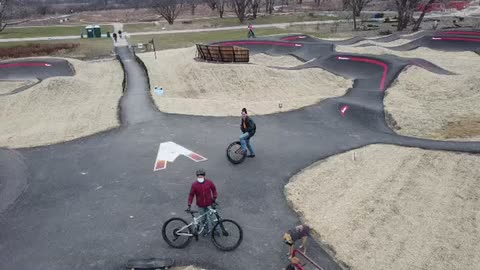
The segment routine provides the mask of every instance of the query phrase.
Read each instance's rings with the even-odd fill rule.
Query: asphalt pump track
[[[32,83],[13,90],[8,93],[0,94],[0,96],[13,95],[24,91],[41,82],[42,80],[53,77],[66,76],[75,76],[75,69],[67,60],[50,58],[34,58],[30,59],[26,58],[27,59],[21,59],[5,61],[0,61],[0,81],[21,81],[23,80],[32,81]]]
[[[287,204],[283,191],[290,177],[302,169],[321,159],[370,144],[390,144],[428,149],[480,153],[480,142],[435,141],[401,136],[394,133],[385,122],[383,103],[385,91],[402,70],[411,65],[416,65],[435,73],[446,74],[450,72],[421,59],[408,59],[391,56],[375,56],[337,53],[334,49],[335,43],[301,35],[261,39],[226,41],[217,44],[244,46],[254,53],[295,56],[306,63],[291,69],[320,68],[355,80],[354,86],[344,96],[325,100],[317,104],[294,111],[264,116],[254,116],[259,131],[253,140],[257,150],[257,157],[237,166],[230,164],[225,157],[225,147],[239,136],[239,117],[203,117],[161,113],[152,104],[146,71],[127,47],[117,47],[117,53],[126,73],[127,89],[120,105],[122,126],[117,129],[61,144],[25,149],[0,149],[0,195],[11,194],[7,199],[0,200],[0,269],[120,269],[129,258],[172,257],[181,265],[193,264],[209,269],[278,269],[286,264],[286,248],[281,239],[285,230],[300,222],[298,217]],[[237,221],[244,228],[244,241],[236,251],[227,253],[216,250],[211,242],[203,239],[181,250],[170,249],[161,237],[161,227],[164,221],[175,215],[189,217],[184,212],[190,185],[194,180],[194,170],[199,167],[205,168],[208,176],[217,184],[222,215]],[[173,141],[206,157],[208,161],[197,164],[186,158],[179,158],[159,173],[152,170],[159,143]],[[325,269],[341,269],[339,265],[319,244],[312,241],[307,254]],[[448,50],[476,50],[479,42],[468,40],[443,40],[442,45],[434,48]],[[411,42],[425,37],[419,34]],[[477,40],[474,34],[467,38]]]

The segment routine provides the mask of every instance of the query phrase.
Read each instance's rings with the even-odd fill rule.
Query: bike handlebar
[[[183,210],[187,213],[191,214],[193,216],[194,214],[200,212],[196,210],[185,209],[187,210]],[[215,210],[219,205],[217,202],[214,202],[210,207]]]

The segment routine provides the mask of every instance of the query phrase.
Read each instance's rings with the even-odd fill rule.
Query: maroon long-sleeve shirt
[[[198,183],[200,182],[196,181],[192,184],[188,200],[189,207],[192,203],[194,196],[196,196],[196,203],[198,207],[204,208],[212,205],[215,200],[217,197],[217,193],[215,184],[210,180],[209,179],[205,179],[203,183]]]

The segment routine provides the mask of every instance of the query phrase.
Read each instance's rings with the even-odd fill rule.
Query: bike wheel
[[[212,240],[215,246],[219,249],[223,251],[230,251],[235,249],[239,246],[243,239],[243,232],[240,226],[235,221],[228,219],[223,219],[217,223],[214,227],[212,231]]]
[[[226,155],[227,153],[227,159],[233,164],[238,164],[242,163],[245,159],[246,158],[246,154],[243,150],[239,141],[238,141],[231,143],[227,148]]]
[[[165,222],[162,228],[162,238],[166,241],[168,245],[174,248],[184,248],[192,241],[192,236],[180,235],[176,233],[192,234],[191,228],[185,220],[181,218],[172,218]]]

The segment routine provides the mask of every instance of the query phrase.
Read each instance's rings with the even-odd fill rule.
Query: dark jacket
[[[252,119],[248,116],[247,115],[246,120],[242,117],[241,120],[241,124],[240,126],[242,133],[248,132],[250,137],[254,136],[254,135],[256,132],[256,125]],[[244,122],[245,120],[246,122],[246,128],[244,128]]]
[[[305,225],[301,225],[296,227],[293,229],[291,229],[287,232],[291,235],[292,239],[294,242],[306,236],[309,236],[310,230],[311,229],[307,226]]]
[[[200,182],[196,181],[192,184],[191,189],[188,200],[189,207],[192,203],[194,196],[196,196],[196,203],[198,207],[204,208],[212,205],[214,201],[215,201],[217,197],[217,193],[215,184],[210,180],[209,179],[205,179],[203,183],[198,183]]]

